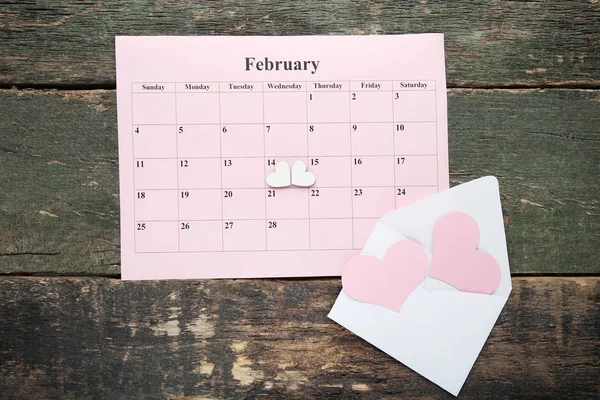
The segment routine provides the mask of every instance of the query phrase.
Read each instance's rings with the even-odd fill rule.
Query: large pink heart
[[[389,247],[382,261],[373,256],[363,255],[357,256],[349,260],[342,271],[342,284],[345,292],[351,297],[357,300],[382,306],[394,311],[399,312],[406,299],[426,276],[428,268],[428,258],[421,245],[411,240],[403,240]]]
[[[432,264],[430,272],[431,277],[444,281],[462,291],[485,294],[490,294],[498,287],[501,277],[501,272],[498,263],[490,254],[477,250],[480,238],[480,232],[476,221],[470,215],[460,212],[451,212],[439,219],[434,227],[433,238],[433,249]]]

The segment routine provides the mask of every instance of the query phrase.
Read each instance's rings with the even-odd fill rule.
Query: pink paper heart
[[[426,276],[428,268],[428,257],[420,244],[410,240],[403,240],[389,247],[382,261],[373,256],[363,255],[354,257],[347,262],[343,269],[342,276],[342,284],[344,289],[349,296],[357,300],[382,306],[394,311],[399,312],[406,299]]]
[[[451,212],[439,219],[434,227],[433,240],[433,252],[430,276],[446,282],[462,291],[475,293],[490,294],[498,287],[501,277],[500,267],[495,259],[489,254],[477,249],[480,238],[480,232],[476,221],[470,215],[460,212]]]

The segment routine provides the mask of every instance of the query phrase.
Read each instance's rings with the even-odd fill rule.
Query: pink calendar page
[[[388,212],[449,187],[446,92],[443,35],[437,34],[381,36],[231,37],[116,37],[116,52],[120,177],[122,279],[149,279],[336,276],[349,258],[359,253],[379,217]],[[314,186],[271,188],[265,180],[280,161],[303,161],[315,178]]]

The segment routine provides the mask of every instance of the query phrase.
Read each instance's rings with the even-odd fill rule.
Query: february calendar
[[[162,279],[258,277],[336,276],[349,258],[359,253],[380,216],[449,187],[446,89],[443,38],[441,34],[381,36],[235,37],[116,37],[116,48],[120,179],[122,279]]]

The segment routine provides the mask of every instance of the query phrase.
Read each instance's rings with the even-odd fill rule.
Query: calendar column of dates
[[[392,129],[394,134],[395,170],[395,207],[399,208],[438,192],[437,119],[435,81],[394,81],[392,95],[394,122]]]
[[[221,142],[222,128],[220,123],[219,84],[210,82],[188,82],[176,84],[176,123],[178,186],[178,232],[180,252],[213,251],[223,251],[223,237],[222,230],[223,222],[221,201],[223,194],[221,187]]]
[[[273,172],[277,163],[284,161],[291,167],[298,159],[308,165],[307,149],[308,145],[307,105],[306,82],[287,82],[268,81],[263,83],[265,155],[264,165],[266,174]],[[269,187],[265,188],[267,250],[310,250],[310,236],[309,189],[301,187],[292,186],[279,189]]]
[[[221,169],[222,183],[221,198],[223,218],[222,234],[224,251],[262,251],[267,250],[265,220],[266,216],[265,195],[266,186],[264,140],[262,82],[220,82],[221,158]]]
[[[352,168],[352,193],[354,224],[354,247],[359,249],[363,247],[378,220],[387,212],[395,209],[394,152],[393,113],[393,105],[391,100],[392,88],[392,81],[361,80],[351,82],[349,95],[351,108],[351,122],[349,128],[351,140]]]
[[[135,252],[177,252],[179,248],[178,173],[177,147],[176,100],[175,83],[148,84],[132,83],[132,123],[134,194],[134,206]]]
[[[310,245],[312,250],[342,250],[353,249],[352,177],[351,139],[349,83],[345,81],[307,81],[307,121],[309,170],[315,174],[316,182],[309,190],[310,218]]]

